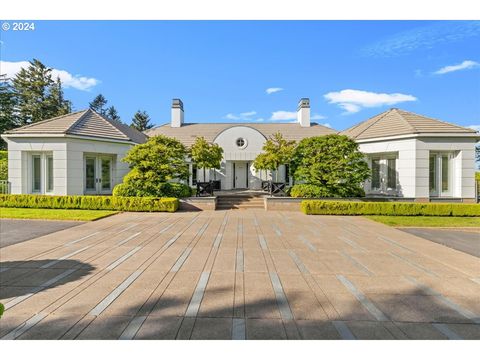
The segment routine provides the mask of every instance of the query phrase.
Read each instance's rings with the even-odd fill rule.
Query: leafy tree
[[[150,118],[146,111],[142,111],[138,110],[134,115],[131,126],[139,131],[144,131],[152,128],[153,126],[154,125],[150,123]]]
[[[292,169],[297,179],[302,180],[306,183],[320,187],[322,192],[329,194],[329,196],[339,196],[343,197],[354,196],[359,196],[364,194],[362,185],[364,181],[368,179],[370,175],[370,171],[363,154],[359,151],[358,144],[353,140],[343,135],[332,134],[330,135],[306,138],[300,141],[294,153],[292,164]]]
[[[92,102],[89,103],[89,108],[101,115],[106,117],[107,113],[106,105],[108,102],[105,97],[101,94],[99,94],[94,98]]]
[[[64,114],[70,111],[71,103],[64,98],[60,80],[54,81],[51,74],[52,70],[36,59],[33,59],[27,68],[22,68],[15,76],[12,81],[12,86],[15,99],[15,112],[19,120],[19,125],[25,125],[31,123],[36,122]]]
[[[8,180],[8,152],[6,151],[0,151],[0,180]],[[1,190],[0,192],[1,194]]]
[[[189,173],[188,165],[186,159],[188,153],[186,147],[176,139],[160,135],[160,136],[151,137],[146,143],[137,145],[130,149],[123,161],[129,163],[131,170],[124,178],[123,183],[115,187],[114,193],[121,196],[129,195],[130,196],[165,196],[165,183],[174,180],[184,180],[188,179]]]
[[[205,169],[221,169],[221,161],[223,157],[223,150],[218,144],[212,143],[207,142],[204,137],[197,137],[194,143],[191,147],[190,152],[191,157],[193,161],[198,167],[203,168],[203,178],[205,182],[206,176]]]
[[[262,149],[264,152],[260,154],[257,157],[254,162],[254,168],[258,170],[269,170],[276,171],[276,181],[278,181],[278,169],[280,165],[290,164],[295,150],[296,142],[287,140],[283,136],[280,132],[277,132],[266,141]]]
[[[6,75],[0,75],[0,135],[6,131],[16,127],[19,123],[19,119],[15,110],[16,106],[16,99],[14,91],[10,83],[9,79],[6,78]],[[6,142],[0,138],[0,149],[6,149]]]

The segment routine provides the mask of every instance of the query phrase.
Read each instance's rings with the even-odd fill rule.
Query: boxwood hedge
[[[396,202],[360,202],[338,201],[306,200],[301,201],[301,209],[305,214],[316,215],[379,215],[402,216],[480,216],[480,204],[436,203],[418,203]]]
[[[0,207],[33,208],[64,209],[108,210],[146,212],[175,212],[179,206],[179,202],[177,198],[130,197],[106,196],[60,196],[38,195],[0,195]]]

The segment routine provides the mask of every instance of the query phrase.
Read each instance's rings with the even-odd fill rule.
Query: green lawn
[[[431,216],[366,216],[367,218],[390,226],[407,227],[480,227],[480,217],[453,217]]]
[[[88,210],[66,209],[42,209],[20,208],[0,208],[0,218],[21,219],[35,219],[58,220],[66,220],[89,221],[98,219],[118,213],[118,211],[100,210]]]

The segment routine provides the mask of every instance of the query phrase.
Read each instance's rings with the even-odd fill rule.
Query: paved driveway
[[[473,229],[442,229],[420,228],[402,228],[402,230],[412,234],[435,242],[467,253],[480,258],[480,231]]]
[[[7,309],[0,323],[0,338],[7,339],[364,339],[480,339],[480,266],[478,258],[360,217],[308,216],[298,213],[247,210],[165,214],[140,214],[126,213],[85,224],[1,249],[1,298]]]
[[[27,220],[4,219],[0,219],[0,248],[35,238],[41,236],[82,224],[84,222],[74,221]]]

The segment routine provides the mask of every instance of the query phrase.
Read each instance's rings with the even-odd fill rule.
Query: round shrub
[[[330,197],[334,196],[326,189],[317,185],[307,184],[295,184],[290,190],[290,196],[297,198],[313,198]]]

